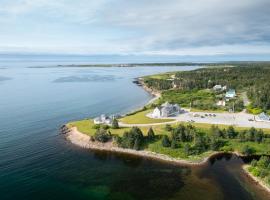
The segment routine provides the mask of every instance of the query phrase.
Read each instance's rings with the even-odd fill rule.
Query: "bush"
[[[247,145],[246,145],[242,148],[241,152],[245,155],[248,156],[254,153],[255,151],[255,150]]]
[[[98,128],[95,134],[94,139],[100,142],[104,143],[110,140],[111,139],[111,135],[107,132],[107,130],[100,128],[99,130]]]
[[[173,129],[171,125],[170,124],[166,124],[165,126],[165,130],[168,131],[172,131]]]
[[[112,129],[118,129],[119,128],[119,124],[117,119],[115,117],[112,122]]]
[[[98,129],[102,126],[99,124],[95,124],[91,127],[94,129]]]
[[[111,127],[110,126],[106,124],[102,124],[101,127],[102,129],[107,130]]]
[[[122,147],[123,148],[128,148],[138,150],[142,147],[144,140],[144,138],[141,130],[137,127],[134,127],[129,131],[124,132],[123,137],[120,139],[118,139],[118,145]]]
[[[171,145],[171,143],[167,135],[164,135],[162,138],[162,146],[165,147],[170,147]]]

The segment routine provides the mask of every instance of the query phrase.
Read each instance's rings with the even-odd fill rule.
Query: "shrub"
[[[255,152],[255,150],[247,145],[246,145],[242,148],[241,152],[245,155],[248,156]]]
[[[112,122],[112,129],[118,129],[119,128],[119,124],[117,119],[115,117]]]
[[[153,127],[150,127],[147,134],[149,142],[150,141],[155,139],[155,134],[152,128]]]
[[[111,135],[107,132],[107,130],[100,128],[101,129],[97,129],[97,130],[94,137],[95,139],[96,140],[100,142],[104,143],[111,139]]]
[[[170,147],[171,143],[167,135],[164,135],[162,138],[162,146],[165,147]]]

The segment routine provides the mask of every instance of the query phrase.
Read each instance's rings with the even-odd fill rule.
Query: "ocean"
[[[98,61],[87,58],[83,60],[78,58],[41,56],[20,56],[0,55],[0,200],[6,200],[23,199],[27,200],[36,199],[79,199],[126,199],[150,199],[201,199],[231,199],[243,200],[250,199],[269,199],[266,193],[259,187],[253,184],[242,172],[241,167],[243,160],[234,156],[226,155],[213,159],[203,167],[190,167],[170,164],[145,158],[114,153],[109,153],[87,150],[70,144],[58,131],[60,126],[70,121],[98,116],[103,113],[108,114],[124,114],[142,106],[150,100],[152,96],[132,82],[136,77],[165,72],[197,69],[197,66],[167,67],[72,67],[61,67],[57,65],[94,63]],[[110,63],[110,58],[105,62],[100,58],[100,63]]]

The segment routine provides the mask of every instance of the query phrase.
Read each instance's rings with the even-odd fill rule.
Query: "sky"
[[[250,55],[263,55],[270,58],[270,0],[0,0],[0,53],[6,52],[39,53],[84,54],[115,54],[124,55],[128,54],[137,55],[187,56]]]

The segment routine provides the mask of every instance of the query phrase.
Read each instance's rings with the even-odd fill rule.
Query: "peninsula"
[[[210,156],[220,153],[233,153],[244,156],[259,155],[270,155],[270,119],[269,115],[270,107],[269,83],[268,78],[270,74],[270,66],[264,64],[255,66],[251,65],[246,66],[201,68],[193,71],[175,72],[160,74],[138,78],[136,82],[157,97],[141,109],[123,116],[111,116],[103,115],[94,119],[86,119],[69,123],[62,127],[62,132],[66,133],[66,138],[75,144],[85,148],[133,154],[176,163],[197,165],[205,163]],[[264,170],[263,181],[269,181],[270,174]]]

